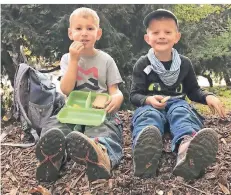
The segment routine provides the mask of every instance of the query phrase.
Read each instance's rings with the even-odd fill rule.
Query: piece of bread
[[[92,104],[93,109],[94,108],[101,109],[105,108],[105,104],[107,101],[108,97],[103,95],[96,95],[96,97],[93,103]]]
[[[169,96],[164,97],[161,101],[159,102],[164,103],[167,101],[172,97]]]

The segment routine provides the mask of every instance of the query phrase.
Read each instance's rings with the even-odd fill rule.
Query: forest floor
[[[171,173],[176,162],[176,154],[171,152],[170,148],[171,140],[169,135],[164,136],[163,140],[164,142],[163,154],[160,161],[157,176],[149,179],[141,179],[133,175],[131,132],[130,128],[132,113],[131,111],[121,111],[120,115],[124,122],[123,135],[124,140],[123,147],[124,156],[119,166],[113,170],[111,179],[107,180],[97,180],[93,182],[89,182],[85,173],[85,167],[78,165],[72,161],[69,161],[61,172],[61,178],[53,183],[40,183],[36,181],[35,176],[36,165],[37,163],[35,156],[35,147],[31,147],[26,149],[8,146],[1,146],[1,194],[17,195],[21,194],[48,195],[67,195],[80,194],[87,195],[94,194],[102,195],[106,194],[113,195],[156,195],[194,195],[205,194],[210,195],[230,194],[231,188],[231,112],[228,113],[226,120],[222,120],[214,115],[206,115],[205,127],[213,128],[219,134],[219,150],[217,156],[216,163],[207,168],[205,175],[198,179],[185,182],[183,178],[175,176]],[[24,135],[18,123],[15,123],[4,127],[3,132],[9,130],[9,134],[1,142],[22,142]]]

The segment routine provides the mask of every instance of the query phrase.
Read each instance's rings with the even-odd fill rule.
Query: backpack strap
[[[18,108],[16,112],[16,115],[20,114],[19,113],[19,109],[20,111],[28,124],[31,126],[32,126],[31,122],[27,116],[27,115],[21,102],[20,95],[20,90],[19,92],[21,82],[23,77],[29,69],[30,68],[27,64],[23,63],[21,65],[20,63],[18,70],[16,74],[15,85],[15,99],[17,103],[16,104],[16,108]]]
[[[13,146],[23,147],[25,148],[30,147],[36,144],[39,139],[39,137],[35,129],[31,128],[32,124],[28,117],[27,116],[26,112],[22,104],[20,97],[20,85],[24,76],[29,70],[31,67],[24,63],[21,64],[19,64],[19,66],[15,75],[14,84],[14,91],[15,89],[14,96],[14,116],[17,120],[18,119],[20,115],[20,118],[22,126],[22,128],[26,133],[26,131],[30,131],[30,132],[33,137],[35,141],[34,143],[26,144],[14,144]],[[20,114],[21,112],[21,116]],[[28,87],[29,89],[29,86]]]

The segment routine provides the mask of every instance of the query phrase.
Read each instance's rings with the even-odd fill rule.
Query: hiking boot
[[[179,147],[177,161],[175,168],[173,170],[173,174],[180,176],[186,179],[187,180],[198,178],[205,170],[205,168],[211,164],[216,161],[216,154],[218,150],[218,136],[216,132],[212,129],[208,128],[206,128],[201,130],[194,136],[184,136],[184,137]]]
[[[58,179],[59,175],[59,171],[65,156],[65,138],[63,133],[60,129],[53,128],[49,130],[41,137],[36,146],[36,156],[39,161],[36,172],[36,179],[39,181],[44,181],[48,182],[55,181]]]
[[[158,128],[154,126],[148,126],[143,129],[138,136],[136,140],[137,140],[134,147],[133,154],[134,175],[137,176],[146,178],[147,177],[151,177],[156,175],[156,171],[158,166],[158,164],[162,151],[163,146],[161,133],[160,132]]]
[[[66,138],[67,142],[66,141],[67,153],[71,158],[71,159],[79,164],[86,164],[86,171],[89,181],[93,181],[99,179],[106,179],[110,178],[111,174],[110,175],[111,167],[110,160],[105,147],[96,141],[89,138],[85,135],[79,132],[76,131],[70,132]]]

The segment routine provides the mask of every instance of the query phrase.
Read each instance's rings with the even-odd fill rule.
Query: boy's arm
[[[77,77],[77,71],[78,67],[77,65],[78,61],[76,60],[69,59],[68,62],[68,67],[66,72],[62,78],[61,80],[60,87],[61,91],[66,95],[68,96],[70,92],[74,89],[76,83]]]
[[[166,105],[167,104],[163,101],[162,103],[162,101],[164,97],[160,95],[148,95],[147,88],[147,76],[144,72],[143,69],[144,71],[143,63],[139,63],[139,60],[135,66],[134,65],[133,73],[131,90],[130,95],[130,99],[131,103],[138,107],[145,105],[150,105],[158,109],[163,109]]]
[[[76,83],[77,77],[78,62],[80,57],[80,53],[84,48],[84,47],[83,43],[77,41],[73,41],[69,48],[69,58],[67,64],[67,70],[61,80],[60,87],[61,91],[66,95],[68,96],[70,92],[74,89]]]
[[[147,97],[147,91],[146,76],[143,70],[144,68],[142,65],[142,59],[139,59],[135,65],[133,69],[132,80],[132,82],[130,94],[130,99],[131,103],[138,107],[144,105]]]
[[[186,93],[189,99],[196,102],[204,104],[208,104],[206,102],[206,96],[210,95],[214,95],[213,93],[202,90],[198,84],[197,80],[196,75],[192,66],[192,64],[190,60],[188,59],[189,66],[189,70],[187,76],[186,75],[184,83],[185,85]]]
[[[105,110],[109,113],[118,111],[122,103],[124,98],[122,93],[119,89],[118,84],[114,84],[108,87],[109,96],[110,94],[111,98],[106,102],[106,106],[107,105]]]

